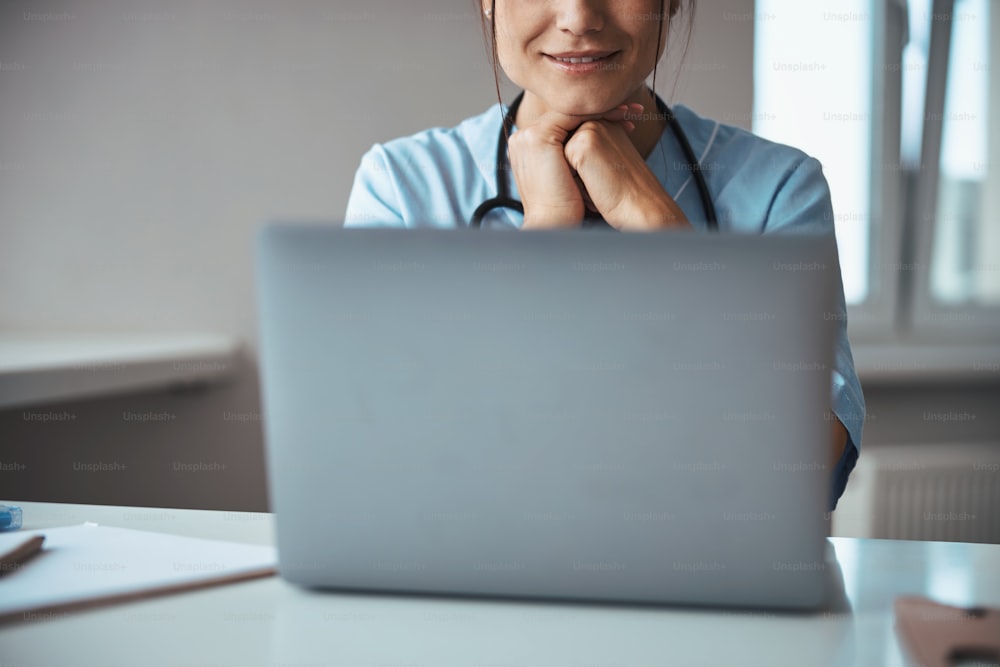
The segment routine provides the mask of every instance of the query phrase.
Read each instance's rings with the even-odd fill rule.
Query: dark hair
[[[476,10],[482,17],[481,26],[493,69],[495,86],[498,102],[502,103],[500,88],[500,78],[497,45],[496,40],[496,0],[491,0],[491,10],[489,18],[482,16],[482,6],[480,0],[476,0]],[[664,0],[660,0],[660,8],[657,14],[658,20],[662,23],[665,17],[671,19],[671,31],[673,27],[673,19],[681,11],[682,3],[687,5],[684,15],[687,23],[686,35],[682,52],[681,59],[685,58],[690,42],[693,28],[696,0],[673,0],[669,0],[669,15],[664,16]],[[653,68],[653,91],[656,92],[656,76],[661,53],[662,29],[658,31],[656,52],[657,58]],[[666,54],[665,48],[662,55]]]

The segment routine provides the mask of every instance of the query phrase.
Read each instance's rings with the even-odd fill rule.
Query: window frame
[[[871,131],[872,143],[870,179],[868,289],[865,301],[847,306],[849,334],[853,341],[867,343],[889,342],[899,338],[902,316],[900,295],[903,288],[901,278],[905,255],[900,239],[904,238],[905,196],[908,175],[902,167],[900,157],[900,133],[902,113],[902,51],[907,41],[908,25],[905,0],[877,0],[873,2],[871,28],[872,50],[871,100],[882,100],[881,113],[872,113]]]
[[[945,98],[955,0],[933,0],[932,12],[936,18],[931,24],[931,36],[925,89],[920,163],[914,169],[903,166],[901,157],[903,47],[908,43],[909,10],[907,0],[874,0],[872,8],[872,72],[873,100],[882,100],[881,111],[872,113],[872,154],[868,292],[864,302],[847,305],[849,334],[856,346],[877,348],[891,343],[914,350],[948,349],[957,369],[976,366],[967,359],[970,354],[991,369],[1000,359],[1000,307],[975,303],[947,304],[934,298],[931,285],[931,262],[936,228]],[[991,34],[1000,34],[1000,10],[990,12]],[[990,49],[990,66],[1000,69],[1000,49]],[[955,354],[964,349],[968,354]]]
[[[938,202],[945,101],[948,82],[948,70],[952,41],[955,0],[933,0],[931,31],[924,112],[920,167],[915,175],[911,201],[914,207],[911,211],[913,265],[918,268],[910,276],[912,283],[908,287],[907,315],[904,332],[910,338],[918,341],[957,344],[1000,343],[1000,307],[974,303],[946,304],[934,298],[931,285],[931,266],[935,233],[938,225]],[[1000,10],[990,7],[989,18],[992,28],[1000,28]],[[990,48],[990,67],[1000,67],[997,48]],[[992,29],[987,34],[996,35]]]

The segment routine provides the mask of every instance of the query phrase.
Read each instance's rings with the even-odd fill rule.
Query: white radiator
[[[834,515],[836,534],[896,539],[1000,543],[1000,445],[942,443],[931,445],[886,445],[874,447],[862,452],[857,468],[850,481],[841,506]],[[846,515],[842,518],[837,516],[843,508]]]

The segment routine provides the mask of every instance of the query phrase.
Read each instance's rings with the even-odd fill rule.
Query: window
[[[872,17],[867,0],[758,0],[755,18],[755,63],[753,131],[761,136],[800,148],[821,161],[831,192],[847,303],[862,303],[869,293],[871,140]]]
[[[1000,101],[997,79],[988,73],[1000,70],[997,48],[990,49],[990,36],[1000,34],[999,10],[983,0],[757,0],[755,20],[755,77],[754,132],[799,147],[818,158],[830,183],[845,287],[853,333],[861,326],[862,338],[886,337],[939,342],[997,340],[1000,330],[1000,228],[994,220],[1000,212],[1000,138],[987,120]]]
[[[930,292],[933,300],[948,304],[1000,304],[1000,238],[995,221],[987,225],[986,210],[997,211],[995,198],[992,203],[987,200],[999,184],[996,164],[990,164],[988,147],[991,140],[988,123],[991,91],[989,41],[990,8],[987,0],[959,0],[953,14],[943,113],[937,200],[930,268]]]

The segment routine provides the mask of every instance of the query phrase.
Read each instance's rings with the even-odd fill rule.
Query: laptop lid
[[[606,232],[355,229],[272,224],[258,238],[259,313],[268,472],[282,577],[307,587],[729,605],[812,607],[823,599],[829,480],[829,427],[834,299],[840,278],[834,239],[814,236],[724,236],[689,233],[611,234]]]

